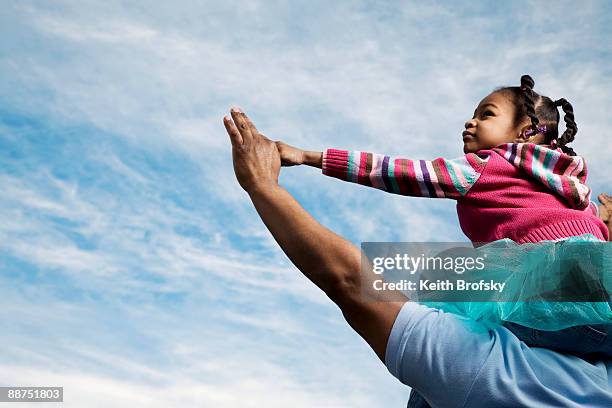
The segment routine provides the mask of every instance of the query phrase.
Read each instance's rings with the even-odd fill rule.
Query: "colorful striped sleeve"
[[[507,143],[497,146],[494,150],[515,165],[565,199],[570,207],[574,209],[587,210],[590,202],[591,190],[586,184],[587,172],[586,162],[582,156],[570,156],[566,154],[559,148],[553,150],[547,147],[533,143]]]
[[[471,153],[452,159],[437,158],[433,160],[413,160],[402,158],[396,158],[375,153],[334,149],[329,148],[324,152],[322,170],[323,174],[343,180],[377,188],[392,193],[410,196],[420,197],[457,199],[465,195],[476,182],[483,170],[489,158],[489,153],[481,152],[477,154]]]

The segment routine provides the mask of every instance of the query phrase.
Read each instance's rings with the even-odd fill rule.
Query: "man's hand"
[[[393,296],[380,301],[362,298],[361,285],[361,251],[353,244],[320,224],[284,189],[277,182],[280,166],[280,156],[276,143],[261,135],[243,113],[232,110],[233,122],[224,116],[224,123],[231,139],[235,172],[240,185],[247,191],[256,210],[278,244],[297,268],[339,306],[349,325],[367,341],[380,359],[384,362],[389,335],[398,314],[407,299],[400,291],[394,292]],[[322,152],[313,152],[313,163],[320,164]],[[371,287],[364,281],[364,287]],[[307,155],[305,164],[309,163]]]
[[[605,223],[608,228],[609,232],[609,241],[612,241],[612,198],[607,193],[603,193],[598,196],[598,198],[601,204],[598,208],[599,208],[599,215],[601,220]]]
[[[233,165],[237,180],[243,189],[249,194],[262,187],[278,185],[278,177],[280,170],[280,156],[276,144],[258,131],[245,113],[235,108],[230,109],[232,119],[224,116],[224,125],[229,135],[232,146]]]

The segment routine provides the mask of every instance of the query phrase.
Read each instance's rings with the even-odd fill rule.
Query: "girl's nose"
[[[469,127],[474,127],[475,125],[475,119],[471,119],[467,121],[466,120],[465,125],[464,123],[466,129],[471,128]]]

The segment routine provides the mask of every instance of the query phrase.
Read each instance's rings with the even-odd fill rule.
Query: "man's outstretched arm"
[[[279,186],[272,186],[265,188],[252,190],[249,195],[260,216],[282,249],[301,272],[326,293],[329,298],[340,307],[345,318],[352,328],[364,338],[384,363],[387,340],[397,314],[407,299],[400,293],[393,299],[387,299],[380,301],[366,300],[361,291],[360,271],[361,251],[351,243],[320,224],[307,212],[300,205],[286,190]]]
[[[303,274],[325,292],[327,296],[339,306],[346,320],[368,343],[384,363],[387,341],[397,314],[407,299],[399,292],[392,298],[387,297],[384,301],[367,300],[362,296],[360,271],[361,265],[361,251],[351,243],[320,224],[284,189],[277,184],[280,167],[280,157],[275,143],[259,133],[244,113],[231,111],[233,122],[228,118],[224,118],[224,123],[231,139],[235,173],[240,184],[247,192],[264,223],[280,246],[290,259]]]

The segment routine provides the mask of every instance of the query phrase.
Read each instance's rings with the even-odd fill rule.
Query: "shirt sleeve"
[[[403,383],[413,388],[425,398],[431,406],[446,406],[463,407],[472,386],[491,349],[491,336],[484,326],[477,324],[472,320],[462,318],[456,315],[409,301],[402,308],[395,321],[388,340],[385,358],[385,363],[390,373]]]
[[[415,389],[431,406],[463,408],[562,406],[567,407],[595,407],[612,406],[612,362],[609,358],[585,360],[577,356],[559,353],[543,348],[529,347],[503,326],[488,327],[479,322],[411,301],[405,303],[397,316],[388,339],[385,357],[385,364],[390,372],[403,383]]]
[[[458,199],[467,194],[471,187],[475,184],[483,170],[489,158],[489,153],[469,153],[463,156],[452,159],[447,159],[440,157],[433,160],[414,160],[367,152],[342,150],[330,148],[324,151],[322,169],[323,174],[343,180],[379,189],[388,192],[403,195],[419,197]]]

